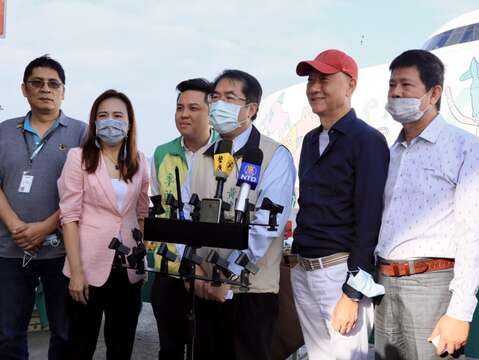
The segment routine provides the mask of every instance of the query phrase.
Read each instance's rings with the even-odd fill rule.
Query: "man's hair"
[[[213,83],[213,91],[222,79],[228,79],[242,82],[242,91],[245,95],[246,103],[253,103],[253,102],[258,104],[258,110],[261,101],[262,93],[262,88],[258,80],[253,76],[245,72],[240,70],[230,69],[226,69],[219,75],[215,79]],[[256,119],[257,113],[255,113],[252,118],[252,120]]]
[[[421,80],[424,84],[428,92],[433,87],[439,85],[443,88],[445,67],[441,60],[435,55],[429,51],[418,49],[412,49],[404,52],[394,59],[389,66],[391,72],[397,68],[412,67],[416,67],[419,73]],[[440,98],[436,104],[437,110],[440,110],[440,103],[441,99]]]
[[[207,80],[203,78],[193,78],[195,79],[190,79],[182,81],[175,87],[178,92],[177,101],[178,101],[181,94],[186,91],[190,90],[203,92],[205,95],[205,102],[207,102],[208,95],[212,92],[212,83]]]
[[[65,73],[63,68],[59,62],[53,59],[47,54],[33,60],[29,63],[25,69],[23,79],[23,81],[25,84],[35,68],[42,67],[49,68],[56,71],[62,83],[65,84]]]

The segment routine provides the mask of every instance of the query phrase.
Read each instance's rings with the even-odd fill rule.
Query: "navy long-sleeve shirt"
[[[388,171],[389,151],[386,140],[380,132],[356,117],[355,110],[351,110],[329,129],[329,144],[320,156],[319,151],[319,134],[323,130],[321,126],[309,132],[304,138],[299,165],[300,192],[299,199],[299,211],[297,217],[297,227],[294,234],[293,250],[305,257],[314,258],[326,256],[339,252],[349,252],[348,266],[349,270],[355,270],[359,267],[365,271],[372,272],[374,267],[373,254],[377,242],[383,206],[383,193]]]

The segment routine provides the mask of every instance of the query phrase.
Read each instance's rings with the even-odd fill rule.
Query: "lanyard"
[[[40,152],[44,147],[44,146],[55,130],[55,128],[51,130],[31,152],[30,154],[30,151],[26,137],[24,128],[22,126],[22,133],[27,153],[29,157],[30,164],[32,163],[35,158]]]

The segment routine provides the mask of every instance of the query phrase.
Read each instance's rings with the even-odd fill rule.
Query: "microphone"
[[[246,212],[249,212],[247,205],[249,191],[255,189],[259,181],[262,161],[263,161],[263,153],[261,149],[257,148],[253,148],[247,150],[243,158],[238,177],[237,184],[240,188],[239,194],[237,200],[235,210],[235,223],[242,223]]]
[[[181,191],[180,180],[179,169],[177,165],[175,168],[175,175],[176,187],[178,203],[178,211],[179,219],[181,220],[185,220],[184,213],[184,209],[183,211],[184,205],[181,198]]]
[[[221,140],[218,144],[217,148],[214,155],[214,175],[217,181],[216,191],[214,197],[217,198],[222,199],[223,187],[226,180],[234,168],[235,164],[234,158],[232,154],[232,147],[233,145],[231,140]]]

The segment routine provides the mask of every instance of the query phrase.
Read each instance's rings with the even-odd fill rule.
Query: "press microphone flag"
[[[214,155],[214,174],[217,181],[217,185],[216,189],[215,198],[222,198],[223,188],[224,183],[234,168],[235,164],[234,158],[232,154],[232,145],[233,145],[231,140],[221,140],[218,144],[217,148]]]
[[[263,162],[263,153],[261,149],[257,148],[253,148],[247,150],[243,158],[238,177],[237,184],[240,188],[239,194],[237,200],[235,210],[235,222],[239,223],[242,222],[245,212],[248,211],[246,206],[249,193],[250,190],[255,190],[259,182],[262,160]]]

